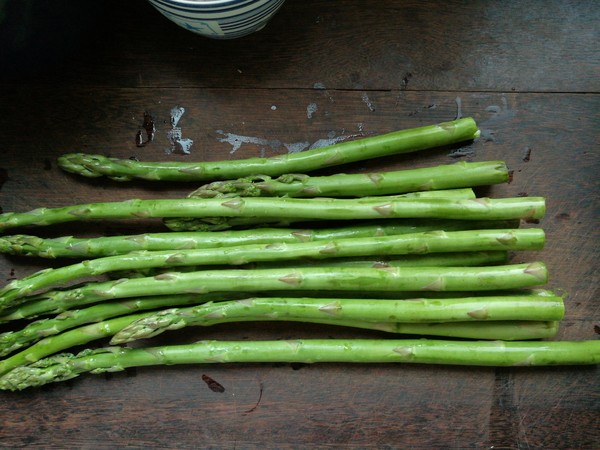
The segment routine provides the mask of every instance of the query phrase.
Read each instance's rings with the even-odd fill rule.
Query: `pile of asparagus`
[[[480,133],[470,117],[446,123],[390,133],[280,157],[201,163],[149,163],[80,154],[63,155],[58,162],[63,169],[89,177],[106,176],[122,181],[138,178],[160,181],[210,181],[184,199],[134,200],[69,206],[0,214],[0,231],[74,221],[155,218],[164,222],[165,232],[118,236],[44,238],[21,234],[0,236],[0,252],[65,260],[65,264],[12,281],[0,289],[0,323],[23,323],[23,327],[0,333],[0,389],[17,390],[72,378],[84,372],[99,373],[146,365],[232,362],[399,362],[476,365],[594,364],[600,362],[600,341],[541,340],[554,337],[564,313],[564,298],[544,287],[549,277],[544,262],[510,263],[508,253],[543,249],[545,238],[542,228],[520,226],[521,222],[541,219],[546,211],[544,197],[476,198],[472,188],[507,182],[509,173],[504,161],[469,162],[393,172],[310,176],[306,173],[334,165],[473,140]],[[373,339],[313,339],[253,341],[200,341],[194,344],[153,346],[149,340],[131,347],[127,343],[186,327],[245,321],[278,321],[305,322],[372,330]],[[97,340],[108,347],[95,346],[75,354],[62,352]]]

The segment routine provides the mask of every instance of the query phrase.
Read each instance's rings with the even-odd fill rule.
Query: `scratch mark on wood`
[[[244,414],[248,414],[256,410],[260,403],[261,402],[264,388],[264,385],[262,381],[260,382],[259,383],[259,395],[258,399],[256,403],[253,407],[248,410],[244,412]]]

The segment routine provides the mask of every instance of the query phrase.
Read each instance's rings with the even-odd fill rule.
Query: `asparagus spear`
[[[231,230],[218,233],[210,232],[176,232],[154,233],[86,238],[77,238],[70,236],[46,239],[30,235],[22,235],[0,236],[0,253],[50,258],[87,258],[118,255],[140,250],[157,251],[163,250],[207,248],[252,244],[287,243],[306,242],[347,238],[392,235],[439,230],[456,231],[471,229],[513,229],[519,227],[519,220],[492,221],[444,220],[428,219],[430,220],[411,220],[371,221],[349,225],[344,227],[307,229],[257,228],[250,230]]]
[[[29,364],[54,353],[58,352],[99,339],[111,336],[124,327],[136,320],[154,313],[150,311],[144,312],[115,318],[70,330],[57,335],[49,336],[39,341],[28,348],[5,359],[0,361],[0,376],[19,366]]]
[[[423,291],[388,291],[361,289],[352,291],[340,289],[325,290],[295,289],[286,289],[282,290],[274,290],[263,292],[259,290],[246,292],[242,291],[230,292],[216,292],[211,294],[229,296],[233,299],[238,298],[250,297],[258,295],[297,297],[310,297],[319,298],[328,297],[351,298],[382,298],[394,300],[418,298],[423,295]],[[3,312],[0,316],[0,324],[18,320],[36,318],[43,315],[68,313],[76,308],[94,303],[97,299],[79,299],[78,305],[73,305],[73,299],[67,298],[63,295],[58,296],[50,293],[53,299],[49,302],[47,298],[37,296],[31,298],[28,302]],[[498,289],[491,291],[427,291],[427,297],[440,299],[495,295],[515,295],[515,289]],[[519,295],[528,295],[557,296],[555,292],[542,288],[518,289]],[[186,300],[176,300],[180,296],[185,297],[198,294],[187,294],[159,294],[158,297],[170,296],[174,299],[171,306],[177,306],[178,302],[185,304]],[[133,299],[140,300],[154,297],[150,295]],[[210,294],[199,294],[203,296]]]
[[[508,252],[502,251],[483,251],[481,252],[464,252],[436,253],[420,255],[409,255],[380,258],[373,259],[357,258],[334,258],[327,260],[304,259],[293,261],[279,261],[257,262],[242,266],[248,269],[288,267],[344,267],[367,268],[402,267],[437,267],[494,265],[506,264],[508,260]],[[149,268],[111,272],[107,275],[112,279],[155,276],[172,270],[169,268]],[[224,268],[229,266],[211,266],[194,265],[178,267],[177,272],[191,272],[206,269]]]
[[[166,295],[182,293],[243,292],[339,290],[344,291],[370,290],[376,292],[419,291],[489,291],[530,287],[546,284],[548,277],[546,266],[541,261],[533,263],[483,267],[456,267],[386,268],[382,269],[333,267],[329,268],[295,268],[240,270],[212,270],[182,273],[165,273],[158,276],[89,283],[74,289],[50,291],[26,299],[31,302],[42,301],[36,305],[38,315],[41,311],[59,311],[97,302],[121,298],[155,295]]]
[[[73,310],[74,305],[72,299],[55,299],[56,303],[43,298],[35,297],[30,301],[19,306],[3,312],[2,316],[0,316],[0,323],[3,323],[25,319],[33,319],[43,315],[57,314],[61,317],[69,317]],[[167,295],[145,296],[141,298],[131,298],[119,299],[118,303],[125,302],[126,305],[129,302],[143,302],[147,299],[151,302],[155,301],[160,302],[165,301],[169,302],[168,306],[172,306],[180,304],[186,304],[195,299],[214,296],[217,298],[241,298],[250,296],[253,294],[242,292],[228,292],[224,293],[216,292],[205,294],[188,293]],[[95,301],[88,301],[82,300],[78,306],[83,306],[95,303]],[[101,306],[101,303],[94,306]],[[150,309],[148,308],[139,308],[142,309]]]
[[[396,194],[412,192],[489,185],[507,182],[510,174],[504,161],[486,161],[484,162],[461,162],[449,165],[397,171],[355,174],[339,174],[318,177],[301,174],[290,174],[282,175],[275,179],[265,175],[255,175],[234,180],[216,181],[202,186],[191,193],[188,197],[203,198],[241,196],[248,197],[265,196],[313,197],[317,196],[334,197],[353,197]]]
[[[321,198],[309,199],[287,198],[240,198],[226,199],[162,199],[144,200],[136,199],[120,202],[109,202],[85,204],[54,208],[40,208],[32,211],[19,213],[13,212],[0,214],[0,231],[20,226],[33,225],[41,226],[67,222],[97,219],[156,218],[179,217],[222,217],[226,219],[232,217],[280,217],[307,220],[347,220],[370,219],[421,218],[455,219],[462,220],[482,220],[541,219],[545,212],[545,200],[541,197],[522,197],[495,199],[483,198],[464,200],[452,200],[437,198],[400,198],[386,201],[376,197],[360,199],[341,199]]]
[[[0,291],[0,310],[10,308],[22,303],[22,298],[35,291],[54,286],[62,285],[79,278],[101,275],[110,271],[196,265],[243,264],[259,261],[286,261],[308,258],[320,259],[346,257],[385,255],[420,254],[442,252],[502,250],[538,250],[542,248],[545,240],[543,229],[537,228],[510,230],[476,230],[449,232],[444,231],[376,237],[344,239],[290,244],[261,244],[222,248],[148,252],[140,252],[94,259],[54,269],[45,269],[26,277],[12,281]]]
[[[76,205],[60,208],[41,208],[23,213],[9,213],[5,216],[0,213],[0,232],[5,225],[9,228],[14,226],[29,225],[44,225],[81,220],[113,218],[122,219],[160,217],[165,213],[164,221],[168,228],[185,230],[200,229],[207,226],[204,222],[212,225],[207,231],[213,231],[215,224],[228,227],[241,225],[245,226],[271,222],[281,222],[283,217],[270,217],[261,212],[258,216],[250,216],[243,214],[237,218],[237,223],[227,224],[228,217],[208,217],[204,214],[180,217],[171,215],[180,199],[165,199],[147,200],[132,199],[120,202],[99,203]],[[389,196],[363,197],[352,199],[354,205],[379,203],[383,204],[400,199],[417,199],[440,198],[458,200],[475,200],[476,196],[472,188],[463,188],[435,191],[428,191]],[[187,205],[194,210],[201,210],[207,206],[211,209],[216,205],[207,204],[200,199],[196,199],[200,203]],[[231,203],[226,199],[208,199],[218,201],[217,207],[231,208]],[[325,198],[318,198],[321,207],[326,207],[326,202],[335,199]],[[177,223],[186,220],[185,228]],[[39,215],[43,216],[41,222],[35,218]],[[12,224],[9,222],[19,222],[19,220],[26,222]],[[158,213],[153,211],[158,205]],[[167,220],[174,221],[172,226]],[[300,216],[295,222],[304,218]],[[94,217],[86,217],[91,213]]]
[[[106,176],[119,181],[126,181],[134,179],[182,181],[202,181],[237,178],[257,174],[276,176],[286,173],[306,173],[317,169],[385,156],[416,151],[471,140],[479,136],[479,131],[473,118],[464,118],[454,121],[394,132],[378,136],[340,143],[331,146],[268,158],[254,158],[213,162],[147,162],[110,158],[100,155],[90,155],[79,153],[66,154],[58,158],[58,165],[64,170],[88,177]]]
[[[307,339],[303,340],[235,341],[201,341],[193,344],[139,348],[111,347],[93,350],[85,350],[76,355],[70,354],[57,355],[26,366],[17,367],[0,378],[0,390],[18,390],[71,379],[85,372],[98,373],[122,371],[127,368],[157,365],[231,363],[328,363],[409,363],[486,366],[532,366],[597,364],[600,360],[600,340],[578,341],[518,341],[514,342],[492,341],[459,341],[431,339]]]
[[[392,258],[388,257],[379,257],[375,259],[357,258],[338,258],[327,260],[309,260],[291,261],[286,263],[276,262],[253,263],[248,266],[250,268],[271,268],[282,267],[303,266],[309,265],[313,267],[337,267],[372,268],[407,267],[443,267],[499,265],[508,264],[508,252],[504,251],[470,251],[466,252],[434,253],[428,254],[393,256]]]
[[[478,326],[478,322],[423,323],[374,322],[351,318],[329,317],[325,313],[320,317],[286,316],[277,317],[269,317],[269,320],[281,320],[301,322],[308,322],[405,334],[449,336],[464,338],[514,340],[518,338],[529,339],[539,339],[553,336],[557,330],[557,321],[485,321],[485,327]],[[18,367],[33,363],[48,356],[82,344],[115,335],[128,326],[154,314],[150,311],[115,318],[69,330],[62,333],[46,337],[24,350],[0,361],[0,376]],[[267,319],[263,316],[247,313],[236,319],[223,318],[210,320],[205,326],[234,321],[263,321]]]
[[[415,335],[448,337],[484,340],[501,340],[506,341],[540,339],[546,339],[556,336],[560,321],[477,321],[479,322],[446,322],[415,324],[411,323],[392,323],[382,324],[383,328],[377,328],[383,331],[409,335]]]
[[[421,299],[405,300],[318,298],[249,298],[236,301],[212,302],[185,308],[175,308],[167,309],[134,321],[116,334],[111,340],[111,344],[119,344],[152,337],[169,330],[174,330],[189,326],[210,326],[217,323],[253,320],[287,320],[294,318],[310,321],[326,318],[333,318],[341,320],[359,320],[369,322],[406,322],[413,323],[524,320],[555,321],[561,320],[565,312],[562,297],[528,296],[508,296],[471,297],[454,299]]]
[[[172,231],[221,231],[233,228],[263,227],[268,225],[276,227],[288,227],[297,222],[306,220],[302,218],[286,217],[277,216],[273,217],[262,215],[250,217],[244,215],[240,217],[169,217],[163,219],[163,223]],[[469,199],[473,200],[477,197],[471,188],[463,188],[461,189],[435,190],[408,193],[388,196],[364,197],[359,197],[354,199],[358,203],[371,202],[376,198],[384,202],[402,198],[423,199],[429,198],[460,199]],[[202,197],[194,197],[200,199]]]
[[[247,298],[244,293],[214,293],[201,295],[197,294],[185,294],[143,297],[135,299],[102,303],[83,309],[67,311],[53,318],[42,319],[30,323],[20,330],[7,332],[0,334],[0,356],[4,356],[49,336],[90,323],[100,322],[115,317],[129,314],[139,311],[156,309],[164,307],[174,307],[193,304],[197,305],[206,302],[222,301]],[[473,324],[466,327],[447,327],[442,324],[429,324],[425,334],[486,339],[509,339],[511,335],[516,339],[550,338],[556,331],[554,323],[535,321],[530,322],[496,322],[493,327],[481,329]],[[547,305],[550,303],[537,300],[529,301],[533,296],[547,296],[562,302],[562,298],[547,290],[527,292],[518,292],[519,297],[525,297],[528,304],[539,303]],[[376,329],[384,331],[413,334],[420,334],[406,324],[402,326],[382,322]],[[498,293],[508,298],[515,298],[515,293]],[[486,300],[487,296],[480,296],[483,304]],[[488,319],[484,323],[491,323]]]
[[[547,337],[557,329],[555,322],[563,318],[564,312],[562,297],[530,296],[478,297],[439,300],[435,299],[418,299],[397,301],[365,299],[309,298],[247,298],[236,301],[212,302],[188,308],[172,309],[128,315],[107,320],[46,337],[30,347],[0,362],[0,376],[18,366],[34,362],[51,354],[98,339],[113,336],[111,343],[122,343],[155,336],[165,331],[190,326],[208,326],[230,322],[263,321],[296,321],[362,328],[397,333],[450,335],[456,337],[468,337],[480,339],[498,339],[513,340],[517,338],[536,339]],[[486,328],[469,323],[475,321],[486,321]],[[173,302],[173,297],[164,303]]]
[[[114,302],[101,303],[84,309],[67,311],[55,317],[38,320],[30,323],[20,330],[4,332],[0,334],[0,356],[4,356],[48,336],[54,335],[69,329],[81,326],[90,323],[100,322],[110,318],[129,314],[139,311],[186,305],[197,305],[203,302],[230,300],[237,297],[243,298],[243,295],[225,294],[216,293],[203,295],[193,294],[186,294],[167,296],[154,296]]]
[[[40,339],[89,323],[97,322],[117,316],[124,315],[137,311],[211,302],[224,302],[251,298],[247,293],[235,293],[187,294],[151,296],[114,302],[101,303],[84,309],[66,311],[53,318],[38,320],[30,323],[21,330],[7,332],[0,334],[0,356],[3,356]],[[480,301],[478,305],[480,313],[472,313],[468,318],[490,321],[490,313],[484,318],[481,305],[486,304],[488,297],[493,307],[497,307],[500,299],[506,299],[506,305],[520,309],[529,308],[535,321],[530,324],[521,321],[517,324],[503,323],[496,323],[494,329],[498,329],[502,340],[512,335],[520,339],[548,337],[552,328],[539,322],[544,318],[560,318],[563,298],[546,289],[534,289],[534,290],[498,292],[487,295],[480,294],[476,299]],[[409,292],[405,300],[419,303],[428,302],[438,309],[446,304],[451,306],[458,303],[465,304],[473,293],[459,293],[453,298],[437,298],[427,299],[411,297]],[[448,330],[440,326],[446,336],[451,331],[455,333],[459,330],[461,334],[454,336],[486,338],[484,332],[473,327],[473,331],[478,330],[476,336],[467,336],[464,329],[452,327]],[[306,302],[318,302],[325,305],[334,301],[324,296],[307,300]],[[393,325],[382,322],[382,330],[394,332],[402,332]],[[539,305],[547,311],[541,315],[536,315],[529,305]],[[347,302],[351,305],[356,304],[356,299],[340,299],[341,302]],[[26,314],[16,315],[11,320],[29,318]],[[376,305],[382,305],[374,299],[364,299],[364,303],[372,302]],[[220,303],[211,307],[218,309],[227,303]],[[264,315],[256,314],[260,319],[264,321]],[[233,304],[246,307],[247,303]],[[512,331],[503,331],[512,326]],[[438,334],[433,329],[429,334]],[[281,318],[290,315],[282,313]],[[416,331],[406,331],[417,335]],[[518,317],[526,317],[526,313]],[[416,316],[410,320],[417,320]]]

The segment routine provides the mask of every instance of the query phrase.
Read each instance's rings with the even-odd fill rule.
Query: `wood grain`
[[[597,26],[600,15],[595,1],[531,1],[527,2],[461,1],[382,1],[366,3],[357,0],[345,1],[342,8],[335,2],[320,0],[288,1],[263,31],[239,40],[231,41],[213,41],[190,33],[167,20],[143,1],[118,2],[113,0],[105,2],[104,14],[94,10],[96,20],[87,16],[89,35],[80,49],[63,58],[51,77],[44,73],[38,76],[38,81],[50,83],[149,88],[157,87],[294,88],[310,89],[317,85],[330,89],[499,91],[570,92],[597,92],[600,85],[597,44],[600,38]]]
[[[513,172],[512,183],[478,190],[482,196],[546,196],[549,211],[541,223],[549,238],[544,251],[513,255],[514,262],[541,259],[550,266],[550,288],[567,291],[566,316],[558,335],[564,339],[597,339],[600,253],[598,249],[600,120],[598,22],[600,11],[592,1],[502,2],[416,1],[340,2],[289,0],[264,31],[237,41],[212,41],[193,35],[167,21],[142,0],[107,1],[103,12],[97,12],[78,48],[48,66],[4,72],[0,78],[0,183],[0,206],[3,211],[23,211],[38,207],[132,198],[181,197],[194,188],[194,184],[119,183],[101,179],[83,179],[61,172],[55,159],[64,152],[78,151],[149,160],[213,160],[276,155],[336,140],[345,140],[467,116],[475,117],[483,134],[475,143],[346,165],[343,171],[354,172],[421,167],[459,161],[506,160]],[[0,448],[417,448],[594,448],[600,440],[599,367],[493,369],[414,365],[231,365],[142,368],[108,375],[91,375],[36,390],[0,394]],[[382,333],[293,324],[257,323],[178,331],[158,337],[156,343],[189,342],[203,338],[380,337]],[[159,221],[118,223],[98,222],[35,229],[41,235],[94,235],[164,229]],[[179,124],[184,136],[194,140],[190,155],[171,154],[168,138],[170,109],[179,105],[186,110]],[[0,257],[0,280],[20,277],[61,262]],[[146,113],[152,114],[156,125],[155,141],[138,148],[135,139]],[[224,392],[215,392],[201,379],[204,374],[223,386]]]

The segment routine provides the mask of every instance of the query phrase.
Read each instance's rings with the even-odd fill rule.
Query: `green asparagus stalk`
[[[139,348],[111,347],[93,350],[85,350],[76,355],[70,354],[57,355],[26,366],[16,368],[0,378],[0,390],[18,390],[71,379],[87,371],[94,374],[121,371],[127,368],[157,365],[231,363],[406,363],[485,366],[540,366],[597,364],[600,360],[600,340],[578,341],[518,341],[514,342],[492,341],[461,341],[434,339],[307,339],[303,340],[235,341],[201,341],[193,344]]]
[[[291,316],[278,319],[272,317],[268,320],[282,320],[300,322],[307,322],[380,331],[399,334],[450,336],[454,337],[497,340],[536,339],[551,337],[557,332],[557,322],[527,321],[485,321],[485,327],[479,326],[479,322],[420,323],[373,322],[356,319],[345,319],[325,316],[310,318]],[[24,350],[0,361],[0,377],[18,367],[28,365],[48,356],[79,345],[84,345],[92,341],[113,336],[130,325],[149,316],[153,312],[145,312],[111,319],[66,331],[62,333],[46,337]],[[265,317],[248,315],[235,320],[225,318],[214,320],[208,325],[236,321],[265,321]]]
[[[331,318],[342,320],[359,320],[367,322],[406,322],[413,323],[524,320],[555,321],[561,320],[565,314],[562,297],[526,296],[505,296],[473,297],[453,299],[418,299],[397,301],[381,299],[301,298],[249,298],[236,301],[212,302],[185,308],[173,308],[164,310],[135,321],[118,332],[111,340],[111,344],[120,344],[140,339],[153,337],[166,331],[191,326],[210,326],[217,323],[255,320],[288,320],[295,318],[309,321]]]
[[[44,225],[81,220],[110,218],[123,219],[157,217],[161,217],[162,213],[151,212],[158,205],[160,211],[165,211],[166,215],[163,219],[167,228],[177,231],[186,230],[196,230],[213,231],[219,229],[224,229],[242,225],[246,227],[269,222],[282,223],[296,222],[304,219],[300,217],[292,221],[278,217],[269,217],[264,214],[248,217],[247,213],[235,218],[233,223],[227,224],[233,219],[229,217],[206,217],[202,214],[198,217],[194,214],[190,217],[169,217],[173,210],[168,204],[174,205],[181,200],[169,199],[145,200],[132,199],[123,202],[113,203],[98,203],[78,205],[73,205],[69,207],[52,209],[42,208],[23,213],[16,214],[16,218],[11,212],[6,216],[0,215],[0,232],[4,226],[37,225]],[[363,197],[353,199],[354,205],[379,203],[383,204],[400,199],[417,199],[442,198],[450,200],[475,200],[476,196],[472,188],[462,188],[437,191],[428,191],[389,196]],[[35,223],[24,223],[12,225],[4,222],[4,219],[13,220],[33,220]],[[222,207],[228,208],[232,205],[225,199],[209,199],[218,201]],[[196,205],[188,205],[195,209],[211,205],[203,205],[202,199],[195,199],[200,202]],[[43,215],[43,220],[38,222],[35,218],[39,214]],[[320,198],[318,202],[322,203],[333,199]],[[86,217],[89,213],[98,217]]]
[[[242,266],[248,269],[287,267],[345,267],[368,268],[403,267],[441,267],[464,266],[499,265],[508,263],[508,251],[481,251],[479,252],[464,252],[436,253],[420,255],[414,255],[394,256],[391,260],[388,256],[374,259],[356,258],[334,258],[327,260],[301,259],[302,260],[257,262]],[[172,270],[168,268],[147,268],[112,272],[107,275],[112,279],[155,276]],[[193,265],[178,267],[177,272],[191,272],[200,270],[224,268],[229,266],[219,266]]]
[[[458,188],[437,190],[431,190],[389,195],[359,196],[354,199],[358,202],[364,202],[362,201],[370,202],[372,197],[384,200],[392,200],[405,198],[422,199],[430,198],[461,199],[475,199],[476,195],[473,189],[469,187],[462,188]],[[319,196],[319,198],[333,198],[329,197]]]
[[[354,291],[333,289],[334,290],[295,290],[273,290],[265,292],[257,291],[247,296],[257,295],[266,296],[310,297],[317,298],[329,297],[350,298],[378,298],[392,300],[403,300],[422,297],[424,295],[423,291],[387,291],[363,289]],[[546,289],[538,288],[512,289],[499,289],[491,291],[472,290],[470,291],[428,291],[425,295],[429,298],[441,299],[495,295],[514,295],[517,290],[520,295],[541,295],[537,293],[543,291],[552,292],[552,295],[556,295],[554,292]],[[19,310],[27,304],[17,308]]]
[[[348,268],[344,267],[316,268],[308,267],[246,270],[240,269],[215,270],[181,273],[166,273],[159,276],[88,283],[73,289],[49,291],[26,299],[31,302],[40,301],[45,302],[48,311],[59,311],[97,302],[122,298],[185,293],[234,292],[305,291],[354,291],[369,290],[375,292],[430,291],[489,291],[532,287],[547,284],[548,274],[545,264],[541,262],[480,267],[425,267],[383,268]]]
[[[101,304],[80,310],[70,311],[55,318],[35,322],[20,331],[7,333],[0,337],[2,356],[37,341],[41,341],[32,347],[0,362],[0,375],[19,365],[35,361],[50,354],[65,350],[71,346],[86,344],[92,340],[114,335],[113,344],[154,336],[164,331],[190,326],[208,326],[230,322],[280,320],[312,322],[372,329],[396,333],[427,334],[484,339],[536,339],[550,337],[557,327],[552,322],[562,319],[564,312],[563,298],[549,294],[547,295],[515,295],[445,299],[432,299],[420,298],[398,301],[370,299],[304,298],[241,298],[236,301],[231,300],[232,296],[222,294],[202,295],[158,296],[127,301]],[[188,304],[197,303],[193,308],[173,308],[157,313],[128,315],[133,311]],[[466,323],[472,321],[485,321],[489,326],[484,328]],[[91,322],[95,323],[59,335],[60,332]],[[457,323],[453,326],[436,323],[440,321]],[[127,315],[113,320],[105,320],[120,315]],[[420,327],[413,324],[428,324]]]
[[[134,321],[154,313],[151,311],[144,312],[115,318],[66,331],[62,333],[46,337],[26,349],[0,361],[0,376],[19,366],[28,364],[39,360],[47,356],[79,345],[83,345],[92,341],[112,336],[121,329]]]
[[[116,255],[145,250],[152,251],[207,248],[254,244],[310,242],[320,240],[332,240],[348,238],[392,235],[440,230],[449,231],[460,231],[470,229],[513,229],[519,227],[519,220],[492,221],[444,220],[427,219],[429,220],[405,220],[371,221],[353,224],[344,227],[303,229],[259,228],[248,230],[233,230],[218,232],[171,232],[84,238],[65,236],[57,238],[45,238],[29,235],[20,235],[0,236],[0,253],[48,258],[91,258]]]
[[[74,311],[80,311],[74,308],[72,299],[56,299],[56,303],[46,299],[37,297],[31,301],[14,308],[4,311],[0,317],[0,324],[15,321],[26,319],[35,319],[41,316],[57,314],[60,317],[68,317]],[[167,295],[145,296],[141,298],[127,298],[118,300],[119,303],[124,302],[128,305],[128,302],[143,302],[147,299],[151,302],[156,301],[157,303],[164,301],[168,302],[168,306],[184,305],[195,299],[215,296],[215,298],[231,299],[248,297],[254,294],[243,292],[212,292],[207,294],[177,294]],[[85,306],[95,303],[95,301],[90,301],[82,300],[78,306]],[[93,306],[100,306],[105,303],[101,303]],[[140,308],[140,310],[151,309],[149,308]],[[198,299],[198,304],[202,301]],[[459,297],[460,293],[455,296]]]
[[[317,196],[334,197],[353,197],[398,194],[412,192],[489,185],[507,182],[509,178],[509,172],[504,161],[486,161],[484,162],[461,162],[449,165],[407,170],[356,174],[339,174],[318,177],[301,174],[290,174],[282,175],[275,179],[265,175],[256,175],[235,180],[217,181],[202,186],[191,193],[188,197],[203,198],[241,196],[245,197],[268,196],[313,197]]]
[[[397,334],[448,337],[467,339],[512,341],[519,340],[548,339],[556,336],[559,328],[560,321],[473,321],[469,322],[413,323],[382,323],[379,330]]]
[[[187,305],[247,298],[244,293],[217,293],[204,295],[192,294],[186,294],[144,297],[136,299],[102,303],[83,309],[67,311],[53,318],[42,319],[30,323],[20,330],[7,332],[0,334],[0,356],[4,356],[49,336],[55,335],[64,331],[91,323],[97,323],[114,317],[126,315],[139,311],[150,310],[166,307],[170,308]],[[510,335],[517,339],[547,338],[552,336],[556,327],[551,324],[536,320],[529,322],[522,321],[514,322],[505,321],[495,323],[493,328],[480,329],[473,325],[466,327],[446,327],[441,324],[429,324],[426,334],[485,339],[510,339]],[[562,302],[562,297],[556,296],[553,292],[545,290],[530,292],[520,292],[519,297],[526,298],[525,302],[529,304],[538,303],[548,306],[549,302],[536,300],[530,301],[534,296],[545,296]],[[420,334],[414,329],[410,328],[406,331],[407,325],[399,328],[394,323],[382,323],[378,329],[384,331],[413,334]],[[514,299],[514,294],[504,294],[506,298]],[[481,295],[482,303],[485,303],[487,297]],[[473,330],[473,334],[468,334],[467,330]]]
[[[331,146],[268,158],[251,158],[240,160],[229,160],[214,162],[147,162],[110,158],[100,155],[90,155],[79,153],[66,154],[58,158],[58,164],[63,170],[88,177],[106,176],[119,181],[126,181],[134,179],[181,181],[204,181],[237,178],[254,175],[258,173],[270,176],[276,176],[286,173],[304,173],[323,168],[391,155],[412,152],[472,140],[479,136],[479,131],[473,118],[464,118],[458,120],[416,128],[403,130],[377,136],[339,143]]]
[[[545,211],[545,200],[541,197],[522,197],[495,199],[483,198],[464,200],[452,200],[437,198],[402,198],[384,201],[376,197],[360,199],[341,199],[321,198],[309,199],[287,198],[259,198],[203,199],[164,199],[144,200],[136,199],[120,202],[94,203],[55,208],[40,208],[29,212],[0,214],[0,231],[20,226],[35,225],[40,226],[75,221],[82,221],[96,219],[113,219],[191,217],[197,218],[210,217],[270,217],[283,217],[306,220],[348,220],[371,219],[428,218],[468,220],[503,220],[518,219],[533,220],[543,218]]]
[[[23,298],[33,292],[54,286],[60,286],[80,278],[100,275],[113,271],[173,267],[195,265],[237,265],[263,261],[288,261],[303,258],[324,259],[331,258],[385,255],[417,254],[447,252],[504,250],[539,250],[543,248],[545,238],[543,230],[537,228],[510,230],[476,230],[449,232],[444,231],[376,237],[344,239],[290,244],[263,244],[221,248],[149,252],[140,252],[94,259],[54,269],[45,269],[23,278],[12,281],[0,290],[0,310],[5,310],[21,303]]]
[[[230,300],[237,297],[243,298],[243,295],[221,294],[205,294],[204,295],[186,294],[167,296],[153,296],[135,299],[103,303],[82,309],[64,312],[53,318],[40,319],[27,324],[24,328],[14,331],[8,331],[0,334],[0,356],[4,356],[49,336],[57,334],[69,329],[74,328],[90,323],[95,323],[118,316],[128,315],[138,311],[150,310],[169,307],[188,305],[197,305],[203,302]]]
[[[288,267],[309,265],[313,267],[337,267],[373,268],[408,267],[443,267],[499,265],[508,264],[508,252],[504,251],[471,251],[467,252],[433,253],[429,254],[393,256],[392,258],[388,257],[380,257],[376,259],[354,258],[339,258],[328,260],[314,260],[291,262],[286,263]],[[255,263],[248,266],[251,268],[270,268],[283,267],[282,262],[265,262],[263,263]]]
[[[179,232],[184,231],[218,231],[227,230],[231,228],[242,228],[271,226],[272,227],[288,227],[305,219],[301,218],[287,217],[271,217],[262,215],[254,217],[249,217],[245,216],[239,217],[172,217],[164,218],[163,221],[166,227],[173,231]],[[433,190],[387,196],[365,197],[359,197],[354,199],[357,203],[372,202],[375,197],[383,202],[404,198],[420,199],[435,198],[442,198],[450,200],[469,199],[473,200],[477,198],[472,188],[463,188],[461,189]]]
[[[399,181],[394,184],[393,176],[387,178],[387,174],[395,174],[399,172],[383,172],[370,175],[374,178],[378,175],[387,180],[380,185],[370,182],[374,187],[362,186],[361,179],[369,179],[367,174],[337,174],[324,177],[312,177],[308,175],[292,174],[283,175],[273,180],[265,175],[258,175],[230,181],[215,181],[199,188],[189,193],[187,198],[205,198],[254,197],[329,197],[340,198],[353,197],[357,198],[370,197],[409,197],[432,198],[442,197],[449,198],[475,198],[472,187],[462,187],[463,181],[457,180],[452,183],[448,182],[444,184],[459,186],[454,187],[435,189],[424,189],[408,191],[401,188]],[[320,192],[316,187],[309,189],[311,179],[323,185]],[[337,187],[334,183],[338,177],[341,184]],[[305,185],[304,190],[298,184]],[[326,182],[318,181],[324,178]],[[356,180],[356,185],[350,184]]]
[[[372,299],[302,298],[246,298],[226,302],[227,296],[219,295],[192,296],[194,295],[155,297],[127,302],[115,302],[70,312],[58,318],[32,324],[20,336],[29,340],[14,341],[13,351],[31,342],[33,336],[38,343],[0,362],[0,375],[18,366],[36,361],[51,354],[101,338],[113,336],[113,343],[122,343],[155,336],[165,331],[191,326],[208,326],[230,322],[279,320],[309,322],[369,329],[397,333],[423,334],[485,339],[535,339],[551,337],[557,328],[555,322],[563,318],[564,312],[563,298],[550,295],[519,295],[442,299],[419,298],[397,301]],[[172,305],[186,305],[196,300],[209,302],[189,308],[173,308],[158,312],[128,315],[101,321],[112,316],[143,309]],[[95,320],[99,322],[66,331],[69,327]],[[484,321],[488,327],[481,327],[467,322]]]
[[[388,291],[360,289],[352,291],[339,289],[325,290],[314,290],[306,289],[300,290],[286,289],[267,291],[269,294],[259,291],[219,292],[217,291],[211,294],[229,296],[232,299],[250,297],[258,295],[267,296],[308,297],[321,298],[328,297],[351,298],[382,298],[394,300],[417,298],[422,297],[423,291]],[[38,296],[19,306],[3,312],[0,316],[0,324],[25,319],[34,319],[40,316],[55,314],[70,313],[73,309],[94,303],[96,299],[79,299],[79,305],[73,305],[73,300],[62,295],[58,299],[56,295],[51,294],[53,301],[49,301],[45,298]],[[514,295],[516,290],[510,289],[504,290],[500,289],[491,291],[427,291],[427,297],[440,299],[495,295]],[[544,288],[518,289],[519,295],[546,296],[558,296],[555,292]],[[158,297],[173,297],[172,307],[186,303],[185,297],[199,295],[193,294],[178,294],[158,295]],[[136,301],[147,298],[152,299],[151,295],[140,298],[128,299]],[[185,298],[182,300],[178,300],[179,295]],[[210,294],[200,294],[204,297]]]

